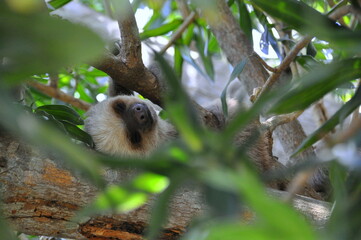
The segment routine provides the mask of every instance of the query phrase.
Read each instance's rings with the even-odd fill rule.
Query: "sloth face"
[[[161,142],[174,137],[175,131],[172,125],[165,121],[159,118],[155,110],[161,109],[149,101],[140,99],[132,96],[117,96],[106,100],[92,107],[87,113],[88,117],[85,121],[85,129],[92,137],[97,150],[106,153],[123,156],[142,156],[147,155],[157,148]]]
[[[123,99],[117,99],[112,102],[111,107],[114,112],[115,116],[119,117],[122,126],[124,126],[125,133],[130,141],[132,146],[136,148],[140,146],[144,137],[148,137],[147,133],[154,131],[157,121],[157,116],[154,109],[150,106],[143,102],[137,99],[134,102]]]

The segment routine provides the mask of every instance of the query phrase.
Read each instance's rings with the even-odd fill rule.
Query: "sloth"
[[[148,100],[144,100],[134,96],[128,96],[122,95],[120,96],[112,97],[93,106],[87,113],[87,117],[85,121],[85,130],[90,134],[94,141],[96,150],[108,154],[126,157],[137,157],[148,156],[158,148],[162,144],[176,138],[178,134],[175,128],[170,122],[159,117],[158,114],[162,109]],[[273,159],[270,142],[272,138],[264,132],[247,152],[248,156],[255,164],[258,169],[263,172],[271,169],[279,165],[277,161]],[[256,124],[252,123],[236,135],[235,140],[235,144],[240,146],[248,141],[255,133],[258,129]],[[221,104],[214,103],[209,109],[218,119],[223,125],[227,124],[227,119],[225,119],[222,113]],[[230,120],[236,113],[238,108],[237,101],[233,100],[228,100]]]
[[[85,120],[85,130],[90,134],[94,141],[96,150],[108,154],[126,157],[142,157],[150,155],[155,150],[163,143],[175,138],[178,134],[172,124],[158,116],[161,108],[148,100],[144,100],[134,96],[116,96],[103,101],[93,106],[87,113],[87,117]]]
[[[126,157],[147,157],[156,150],[163,144],[177,138],[178,134],[174,126],[167,120],[162,119],[158,114],[162,109],[148,100],[141,99],[137,97],[121,95],[121,96],[112,97],[93,106],[87,113],[87,117],[85,120],[85,129],[92,137],[97,151],[115,156]],[[259,121],[254,121],[236,134],[234,140],[236,146],[243,146],[248,143],[251,147],[247,148],[247,156],[254,164],[257,170],[262,173],[272,170],[286,168],[272,156],[272,136],[271,132],[265,131],[263,132],[259,131]],[[232,120],[233,116],[237,114],[238,108],[234,101],[228,101],[229,109],[229,119],[224,118],[220,104],[215,104],[207,109],[214,114],[223,125]],[[285,189],[288,183],[288,179],[268,182],[267,186],[281,190]],[[312,186],[306,186],[302,194],[318,199],[322,199],[319,194],[315,192]],[[257,134],[259,139],[250,142],[250,139],[254,139]]]

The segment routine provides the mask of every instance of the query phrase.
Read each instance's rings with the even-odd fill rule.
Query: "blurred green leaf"
[[[0,75],[6,80],[23,80],[31,75],[49,72],[55,72],[62,67],[89,61],[93,60],[101,54],[104,45],[100,38],[92,31],[82,26],[76,25],[64,20],[49,16],[47,13],[26,15],[17,14],[6,9],[1,9],[0,20],[0,48],[1,56],[6,59],[5,63],[0,66]]]
[[[304,109],[321,98],[326,94],[342,84],[354,79],[361,77],[361,58],[354,58],[335,62],[317,68],[301,77],[298,81],[293,83],[290,90],[285,90],[286,93],[272,106],[269,112],[282,114]]]
[[[147,230],[146,239],[151,240],[159,239],[158,236],[163,225],[167,222],[168,212],[170,200],[172,196],[181,183],[182,178],[181,174],[177,176],[172,176],[170,179],[170,184],[165,191],[158,196],[156,200],[151,209],[151,218],[149,222],[149,229]]]
[[[203,41],[203,36],[202,38],[201,34],[203,30],[200,28],[197,29],[199,30],[199,34],[195,34],[194,37],[194,38],[198,52],[199,53],[205,70],[209,79],[213,81],[214,81],[214,69],[212,59],[208,50],[207,44]]]
[[[191,55],[190,52],[191,51],[188,47],[183,45],[184,46],[179,46],[179,49],[184,60],[190,64],[196,69],[198,73],[208,80],[212,82],[212,80],[199,66],[194,60]]]
[[[141,40],[144,40],[151,37],[163,35],[169,32],[174,30],[179,27],[182,23],[183,21],[180,19],[176,19],[169,23],[167,23],[157,28],[149,30],[143,31],[145,32],[140,33],[140,36]]]
[[[309,55],[303,55],[301,56],[297,56],[295,60],[304,68],[309,71],[310,71],[315,68],[320,66],[320,62],[319,62],[311,56]]]
[[[13,229],[10,228],[7,222],[6,222],[4,217],[0,213],[0,239],[13,240],[18,240],[18,239],[15,235]],[[0,212],[3,212],[3,210],[1,209],[2,211]]]
[[[52,0],[48,2],[54,9],[57,9],[63,6],[72,1],[73,0]]]
[[[307,137],[300,145],[295,151],[296,152],[292,154],[293,156],[301,152],[311,146],[322,138],[331,131],[348,116],[353,112],[360,106],[361,102],[361,89],[359,88],[351,100],[349,101],[344,105],[329,119],[319,128]]]
[[[57,119],[60,120],[64,120],[76,125],[83,125],[84,123],[83,119],[81,117],[76,111],[69,107],[64,105],[45,105],[39,107],[35,109],[35,112],[42,111],[44,111],[53,116]]]
[[[195,151],[200,151],[203,147],[203,143],[201,139],[201,129],[198,120],[195,116],[194,110],[190,103],[188,98],[183,89],[180,81],[174,72],[174,71],[168,64],[162,56],[155,52],[155,60],[159,63],[165,78],[169,85],[169,90],[166,96],[167,111],[172,122],[175,125],[189,147]]]
[[[246,5],[244,2],[244,0],[237,0],[238,10],[239,8],[239,16],[240,26],[243,31],[246,35],[252,44],[253,45],[252,27],[252,23],[251,18]]]
[[[281,20],[302,33],[305,33],[333,43],[351,52],[360,51],[361,49],[361,44],[359,40],[361,36],[361,31],[354,32],[346,28],[336,24],[336,23],[301,1],[293,0],[275,0],[271,1],[267,0],[249,0],[251,2],[259,7],[269,14]]]
[[[7,129],[17,136],[19,136],[28,141],[37,144],[37,146],[52,152],[72,167],[69,169],[78,169],[93,182],[96,186],[100,187],[104,186],[104,181],[100,176],[100,171],[101,169],[100,164],[93,154],[81,147],[76,145],[70,141],[68,137],[43,122],[38,120],[31,114],[27,113],[21,108],[12,103],[6,92],[6,88],[0,86],[0,94],[1,98],[0,105],[0,112],[5,113],[0,120],[1,126]]]
[[[245,239],[241,236],[258,236],[262,239],[294,239],[307,240],[316,239],[315,233],[308,222],[294,209],[290,206],[277,200],[273,199],[266,194],[265,189],[261,184],[254,173],[249,170],[246,166],[240,166],[237,172],[230,169],[222,169],[218,168],[211,171],[207,171],[204,176],[207,182],[220,188],[231,189],[229,190],[237,191],[245,202],[255,214],[256,218],[255,222],[249,228],[245,225],[240,224],[240,229],[233,234],[234,239]],[[258,229],[266,235],[255,233],[250,229]],[[217,236],[222,229],[220,228],[215,232],[215,236]],[[217,239],[210,235],[206,239]],[[213,178],[215,171],[218,178]],[[246,238],[250,240],[254,238]],[[230,232],[237,230],[235,229]]]
[[[248,61],[248,58],[243,60],[235,66],[225,87],[221,94],[221,98],[222,108],[223,112],[226,117],[228,116],[228,112],[227,99],[226,100],[227,94],[227,90],[231,82],[239,76],[242,72],[244,68]]]
[[[174,46],[174,70],[177,76],[178,76],[180,80],[182,76],[183,66],[183,59],[180,51],[178,47],[179,46]]]
[[[132,181],[135,188],[151,193],[159,193],[161,192],[168,187],[169,183],[169,181],[167,177],[160,175],[152,173],[144,173],[139,176],[138,176]]]
[[[98,210],[110,210],[112,209],[118,212],[125,212],[133,210],[139,207],[144,204],[147,200],[147,195],[143,193],[137,192],[131,192],[119,186],[112,185],[108,187],[104,192],[98,195],[94,203],[94,207]]]

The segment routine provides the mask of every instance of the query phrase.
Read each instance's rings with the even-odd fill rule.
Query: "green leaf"
[[[360,106],[361,102],[361,89],[359,88],[355,94],[352,99],[345,104],[328,120],[319,128],[305,139],[295,151],[296,152],[292,154],[293,156],[301,152],[311,146],[315,143],[321,139],[328,133],[331,131],[341,122],[348,116],[356,109]]]
[[[72,1],[73,0],[52,0],[48,2],[53,8],[57,9],[63,6]]]
[[[168,214],[169,203],[172,196],[176,190],[180,183],[182,178],[180,176],[176,176],[170,179],[171,180],[170,184],[166,190],[158,196],[156,200],[151,209],[151,218],[149,222],[149,228],[146,235],[146,239],[152,240],[159,239],[158,235],[162,227],[166,222]]]
[[[102,193],[96,198],[94,206],[96,208],[99,210],[107,210],[114,209],[118,212],[124,212],[133,210],[139,207],[145,203],[147,199],[147,195],[143,193],[135,192],[131,192],[121,187],[112,185],[107,188],[104,193]]]
[[[301,110],[306,108],[329,92],[333,90],[337,87],[351,80],[361,77],[361,58],[354,58],[352,59],[348,59],[321,66],[306,74],[297,81],[292,83],[292,88],[286,92],[272,107],[269,112],[280,114]]]
[[[304,68],[309,71],[310,71],[315,68],[320,66],[320,62],[319,62],[311,56],[309,55],[303,55],[301,56],[297,56],[295,60]]]
[[[174,70],[179,79],[181,79],[182,75],[183,67],[183,59],[181,53],[178,46],[174,46]]]
[[[132,181],[135,188],[151,193],[159,193],[163,191],[168,187],[169,183],[169,181],[167,177],[160,175],[152,173],[144,173],[139,176],[138,176]]]
[[[69,137],[64,135],[47,124],[44,124],[44,121],[40,121],[34,116],[25,112],[23,109],[13,104],[11,98],[8,96],[3,85],[0,89],[1,102],[0,100],[0,112],[4,113],[0,119],[1,126],[7,129],[13,133],[38,146],[41,147],[47,151],[53,152],[67,163],[71,167],[68,169],[78,169],[94,183],[98,187],[104,187],[104,181],[100,176],[101,166],[95,157],[94,154],[75,144],[69,140]]]
[[[201,75],[208,80],[212,82],[211,78],[201,69],[191,56],[190,54],[190,50],[187,46],[183,45],[184,46],[179,46],[179,49],[184,60],[193,66],[198,72]]]
[[[81,63],[94,60],[98,57],[103,50],[104,45],[101,39],[91,30],[79,25],[74,24],[64,20],[49,16],[48,13],[44,14],[37,14],[21,15],[5,9],[1,9],[0,20],[0,51],[3,57],[10,60],[4,67],[0,68],[0,74],[2,78],[8,81],[23,80],[31,75],[57,71],[62,67]]]
[[[238,5],[240,20],[239,18],[241,28],[248,38],[252,44],[253,46],[252,28],[252,23],[250,15],[246,6],[246,5],[243,0],[237,0],[237,5]]]
[[[0,216],[0,239],[13,240],[18,240],[18,239],[15,235],[13,229],[11,229],[9,225],[6,221],[2,214]],[[3,209],[1,209],[1,213],[3,213]]]
[[[223,112],[226,117],[228,116],[228,109],[226,96],[228,87],[229,87],[230,83],[240,75],[248,61],[248,58],[243,60],[235,66],[225,87],[221,94],[221,100]]]
[[[359,31],[354,32],[344,27],[337,25],[336,23],[301,1],[293,0],[275,0],[271,1],[267,0],[249,0],[251,2],[259,7],[272,16],[281,20],[302,33],[311,35],[327,41],[331,42],[352,52],[359,51],[361,50],[361,45],[359,40],[361,37],[361,32]]]
[[[61,122],[64,126],[67,133],[73,138],[82,142],[86,143],[89,147],[93,148],[94,147],[94,143],[91,136],[86,132],[80,129],[80,128],[73,124],[68,122],[69,121],[61,121]]]
[[[39,107],[35,109],[35,112],[42,111],[46,112],[54,117],[59,120],[64,120],[76,125],[82,125],[85,123],[84,122],[80,115],[73,109],[67,106],[63,105],[45,105]]]
[[[244,236],[256,236],[259,234],[253,232],[252,228],[258,228],[264,234],[260,234],[261,239],[298,239],[302,240],[306,239],[311,240],[316,238],[315,234],[310,224],[291,206],[278,200],[276,200],[267,195],[265,189],[257,178],[255,173],[250,171],[246,166],[240,166],[237,172],[232,169],[220,169],[218,167],[205,173],[204,177],[208,183],[221,189],[233,189],[238,192],[242,199],[250,208],[255,213],[256,219],[250,228],[240,225],[241,232],[237,234],[247,234]],[[217,239],[211,237],[205,239]],[[241,235],[239,237],[234,239],[241,239]],[[216,175],[216,180],[212,177]],[[253,238],[245,238],[248,239],[255,239]],[[266,234],[270,234],[272,237]]]
[[[172,122],[176,127],[188,146],[195,151],[200,151],[203,147],[203,142],[200,137],[201,133],[201,129],[198,120],[195,116],[193,108],[186,94],[183,89],[180,81],[172,68],[168,64],[164,58],[160,55],[154,51],[155,59],[161,68],[165,78],[167,80],[169,88],[166,97],[166,108],[170,118]]]
[[[199,26],[198,30],[199,34],[196,34],[195,33],[194,38],[198,52],[200,55],[203,65],[208,77],[207,79],[209,79],[213,81],[214,83],[214,69],[212,59],[209,52],[208,53],[208,48],[207,44],[203,41],[201,34],[203,31]]]
[[[141,40],[144,40],[151,37],[163,35],[169,32],[174,30],[179,27],[182,23],[183,21],[180,19],[176,19],[169,23],[167,23],[157,28],[149,30],[143,31],[145,32],[140,33],[140,36]]]

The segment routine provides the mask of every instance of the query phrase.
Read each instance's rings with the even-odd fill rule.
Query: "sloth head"
[[[140,99],[132,96],[117,96],[106,100],[93,106],[88,112],[85,122],[85,129],[92,137],[97,150],[108,154],[124,156],[144,156],[149,154],[159,146],[159,144],[175,136],[175,131],[172,125],[166,121],[159,118],[156,111],[161,109],[149,101]]]

